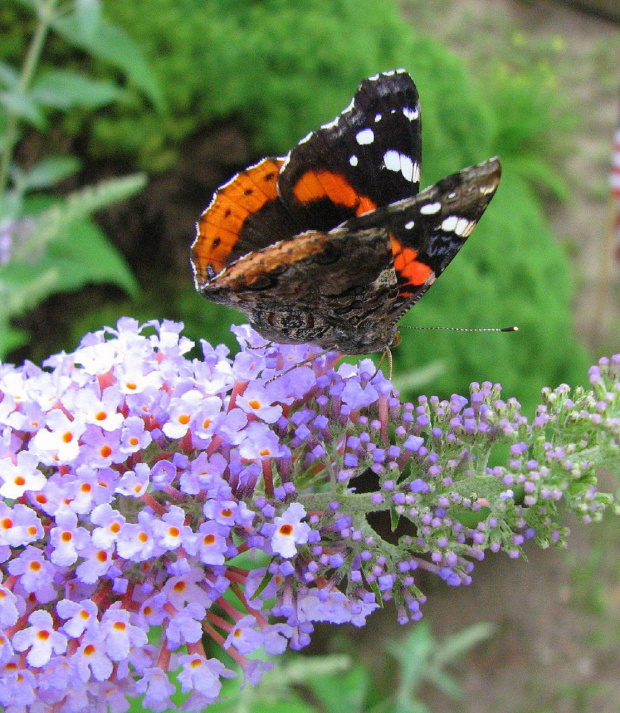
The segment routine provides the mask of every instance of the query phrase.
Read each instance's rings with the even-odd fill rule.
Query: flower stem
[[[46,37],[53,20],[59,0],[48,0],[37,5],[38,22],[24,61],[17,89],[20,96],[24,95],[30,84],[39,61]],[[9,173],[14,151],[18,136],[18,123],[19,119],[17,114],[8,109],[7,123],[5,129],[5,145],[0,162],[0,197],[5,193],[8,183]]]

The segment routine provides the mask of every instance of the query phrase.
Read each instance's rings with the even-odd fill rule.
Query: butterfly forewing
[[[282,199],[293,216],[307,226],[319,230],[329,230],[350,217],[364,213],[397,200],[415,195],[419,191],[421,147],[420,116],[418,92],[410,76],[402,69],[365,79],[360,85],[351,104],[335,119],[304,138],[290,153],[281,171],[278,184]]]

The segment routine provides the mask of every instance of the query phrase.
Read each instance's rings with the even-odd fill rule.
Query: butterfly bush
[[[183,709],[197,711],[218,699],[223,679],[235,675],[213,654],[226,652],[253,685],[271,665],[264,657],[306,647],[317,622],[363,626],[373,611],[391,601],[400,623],[419,620],[425,596],[418,586],[421,573],[432,573],[453,586],[470,583],[474,562],[500,549],[517,558],[525,541],[532,538],[542,546],[563,544],[567,534],[557,510],[560,503],[586,521],[597,521],[614,498],[597,490],[596,467],[607,464],[618,470],[620,447],[620,354],[590,370],[591,389],[548,388],[531,424],[514,398],[503,399],[498,384],[472,384],[470,397],[422,397],[406,404],[369,359],[352,366],[310,347],[268,344],[247,326],[233,328],[242,350],[232,358],[225,347],[202,342],[202,358],[189,358],[193,343],[181,334],[181,324],[121,320],[116,327],[87,335],[74,353],[53,356],[40,368],[31,363],[0,366],[0,660],[0,703],[6,711],[126,711],[130,698],[143,695],[143,705],[159,712],[171,706],[176,682],[187,695]],[[487,465],[495,444],[510,445],[504,465]],[[384,515],[386,527],[370,526],[370,516]]]

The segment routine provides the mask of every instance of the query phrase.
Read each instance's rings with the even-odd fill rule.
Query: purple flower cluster
[[[52,356],[43,367],[0,365],[0,705],[11,711],[126,711],[128,698],[144,695],[143,705],[159,711],[170,707],[175,679],[188,696],[183,708],[198,711],[219,698],[223,678],[235,675],[206,650],[223,649],[253,684],[271,664],[254,655],[302,648],[309,643],[315,622],[364,624],[370,612],[391,599],[401,622],[420,619],[424,596],[417,585],[417,571],[433,572],[452,586],[470,582],[473,561],[501,548],[518,557],[524,539],[561,543],[566,532],[557,523],[555,506],[561,496],[586,519],[598,516],[610,497],[597,491],[594,467],[620,445],[620,357],[591,371],[593,390],[571,396],[565,387],[549,392],[531,427],[514,399],[502,401],[498,385],[473,384],[471,398],[419,398],[417,405],[403,402],[370,360],[336,366],[338,354],[320,354],[312,347],[269,345],[248,327],[234,328],[243,350],[231,359],[226,348],[202,343],[202,359],[188,358],[194,344],[180,334],[181,325],[166,322],[143,325],[123,318],[116,327],[87,335],[74,353]],[[396,541],[370,526],[368,515],[381,511],[409,527]],[[510,443],[510,460],[504,467],[487,465],[495,443]],[[367,493],[357,484],[370,477],[376,485]],[[570,443],[557,439],[567,429],[576,436]]]

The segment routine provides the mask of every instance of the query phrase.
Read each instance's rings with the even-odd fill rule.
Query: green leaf
[[[10,318],[20,316],[28,310],[34,308],[37,304],[55,291],[60,279],[58,270],[53,266],[42,267],[41,263],[34,264],[16,263],[11,262],[0,267],[0,318],[8,322]]]
[[[162,91],[156,78],[152,72],[138,44],[119,27],[101,18],[91,37],[82,32],[78,16],[74,13],[55,20],[53,24],[54,29],[68,41],[74,45],[105,61],[121,69],[136,86],[141,89],[159,111],[163,111],[165,107]]]
[[[36,81],[31,91],[32,95],[40,104],[60,109],[68,109],[74,107],[82,107],[95,109],[123,99],[127,95],[121,88],[111,82],[93,80],[81,74],[67,70],[49,70]]]
[[[100,0],[75,0],[75,14],[83,35],[88,38],[92,38],[96,32],[100,22],[102,6]]]
[[[15,190],[11,190],[0,196],[0,221],[15,219],[21,214],[23,203],[23,196],[21,192]]]
[[[0,317],[0,360],[4,360],[9,352],[23,345],[28,343],[29,339],[28,335],[25,331],[14,328],[6,321]]]
[[[31,124],[39,129],[44,129],[46,125],[46,119],[40,108],[32,96],[17,92],[10,91],[0,92],[0,102],[5,108],[7,112],[16,116]]]
[[[133,297],[137,297],[139,290],[138,283],[123,257],[107,238],[98,226],[91,219],[82,219],[67,226],[65,235],[49,244],[48,256],[42,261],[44,265],[48,264],[58,270],[60,277],[59,291],[70,291],[91,283],[110,283],[121,287]]]
[[[400,689],[408,690],[411,696],[424,678],[428,667],[428,662],[433,650],[434,642],[428,624],[423,621],[416,626],[412,633],[402,641],[397,644],[393,644],[387,647],[388,652],[398,661],[401,669],[400,678]]]
[[[10,88],[14,88],[18,85],[19,81],[19,75],[17,71],[12,67],[4,62],[0,62],[0,83],[4,84],[5,86]]]
[[[308,680],[307,684],[322,704],[322,709],[328,713],[355,713],[363,710],[363,706],[367,693],[369,680],[366,672],[360,667],[355,667],[350,670],[336,674],[318,676]]]
[[[37,4],[36,0],[15,0],[16,2],[32,12],[36,12],[37,8]]]
[[[394,532],[397,528],[400,520],[400,516],[397,512],[395,508],[391,508],[390,511],[391,531]]]
[[[432,713],[430,709],[423,703],[415,700],[404,699],[397,701],[390,710],[389,713]]]
[[[473,625],[451,636],[442,643],[434,657],[434,663],[440,666],[455,662],[459,658],[463,656],[468,650],[476,646],[482,642],[492,637],[497,628],[491,623],[482,622]]]
[[[439,378],[446,370],[446,362],[440,359],[438,359],[429,363],[424,366],[407,372],[403,372],[394,375],[397,388],[401,391],[420,391]]]
[[[41,255],[40,259],[12,261],[0,268],[0,314],[9,317],[19,316],[53,293],[76,290],[90,283],[112,283],[125,290],[133,297],[138,296],[139,288],[134,276],[122,256],[93,221],[85,217],[65,226],[63,234],[48,244],[42,254],[33,249],[30,254]]]
[[[565,180],[555,171],[550,166],[548,162],[528,155],[523,157],[515,156],[510,156],[507,162],[515,172],[519,174],[527,181],[537,187],[542,187],[551,193],[554,198],[561,201],[565,201],[569,199],[571,195],[570,190]]]
[[[31,170],[23,174],[22,178],[24,190],[29,190],[47,188],[72,175],[80,169],[81,163],[77,158],[69,156],[58,156],[44,159],[33,166]]]
[[[27,261],[32,253],[38,253],[48,243],[52,241],[64,231],[75,221],[81,219],[102,208],[119,202],[138,192],[146,184],[146,177],[142,174],[135,174],[125,177],[103,181],[98,184],[71,193],[63,203],[52,206],[38,215],[39,228],[31,240],[16,246],[13,259]]]

